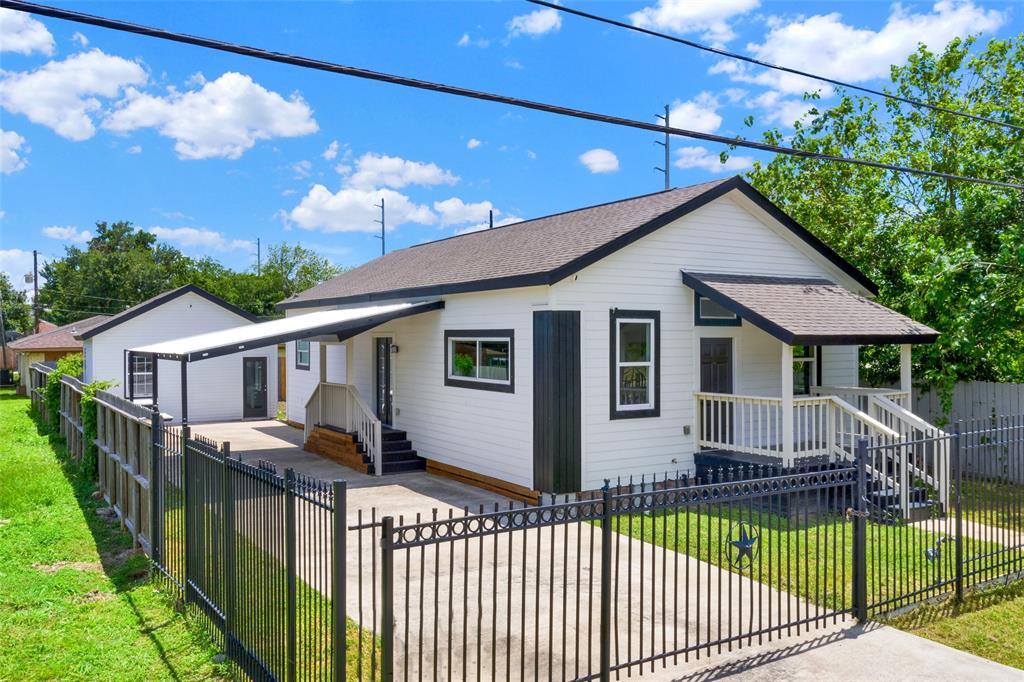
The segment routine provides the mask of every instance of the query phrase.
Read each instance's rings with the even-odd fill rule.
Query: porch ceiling
[[[255,324],[245,324],[234,328],[166,341],[130,349],[129,353],[154,356],[159,358],[191,362],[288,342],[293,340],[329,337],[333,340],[342,341],[392,320],[443,308],[445,302],[437,300],[314,312]]]
[[[934,342],[938,336],[937,331],[826,279],[682,272],[682,280],[685,285],[734,312],[740,317],[789,345],[865,345],[887,343],[913,344]]]

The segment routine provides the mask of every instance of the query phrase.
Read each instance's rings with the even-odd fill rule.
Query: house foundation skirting
[[[532,504],[537,504],[540,497],[540,492],[523,486],[475,472],[428,459],[426,466],[427,473],[444,477],[500,494],[507,497]]]

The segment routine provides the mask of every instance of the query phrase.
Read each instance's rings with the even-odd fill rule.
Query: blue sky
[[[342,265],[358,265],[380,253],[373,204],[386,197],[389,250],[481,227],[491,207],[500,223],[659,190],[664,179],[652,169],[664,159],[653,134],[315,72],[100,29],[0,10],[0,265],[19,285],[35,248],[46,258],[59,257],[66,245],[86,241],[96,220],[129,220],[192,255],[209,255],[238,270],[251,266],[256,243],[301,242]],[[753,114],[756,127],[787,126],[805,111],[800,94],[821,85],[748,68],[677,45],[518,2],[329,2],[253,3],[76,2],[77,10],[285,52],[645,120],[672,104],[674,125],[727,135],[750,134],[742,119]],[[1010,36],[1024,31],[1024,5],[1004,2],[769,2],[765,0],[653,1],[578,4],[592,11],[858,83],[880,85],[891,63],[900,63],[920,40],[939,50],[955,35]],[[743,170],[757,154],[739,153],[722,169],[715,146],[675,139],[672,185],[684,185]]]

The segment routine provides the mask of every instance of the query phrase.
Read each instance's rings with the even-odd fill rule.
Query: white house
[[[86,382],[102,379],[117,382],[114,390],[126,398],[151,405],[156,390],[158,404],[162,412],[180,419],[182,415],[181,373],[179,364],[142,356],[129,355],[130,348],[172,338],[218,331],[256,323],[257,317],[193,285],[186,285],[160,294],[128,309],[79,334],[84,354],[84,378]],[[188,387],[187,408],[195,420],[212,421],[273,417],[276,413],[277,349],[271,346],[243,353],[222,356],[191,370],[197,376]]]
[[[426,461],[426,469],[518,495],[589,490],[616,476],[691,469],[702,453],[712,452],[746,461],[792,463],[802,458],[849,456],[855,435],[924,427],[909,411],[910,344],[933,342],[935,331],[871,301],[877,289],[870,280],[741,179],[736,177],[576,210],[394,251],[279,303],[287,318],[228,335],[136,349],[188,363],[242,345],[287,342],[288,419],[304,426],[312,450],[340,440],[323,430],[342,430],[352,438],[367,469],[377,473],[413,468],[411,457]],[[858,346],[892,342],[902,346],[902,380],[899,389],[858,388]]]

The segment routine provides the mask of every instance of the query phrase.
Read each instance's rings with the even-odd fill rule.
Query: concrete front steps
[[[325,425],[317,425],[304,446],[305,450],[330,459],[365,474],[375,475],[375,464],[366,453],[365,447],[356,434]],[[414,471],[422,471],[426,469],[426,460],[419,456],[407,436],[406,432],[384,426],[382,432],[383,474],[400,473]]]

